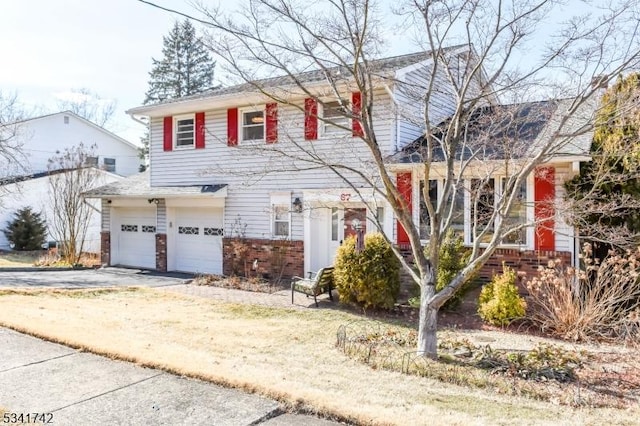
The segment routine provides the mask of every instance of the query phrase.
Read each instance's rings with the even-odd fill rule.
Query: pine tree
[[[13,248],[20,251],[25,250],[40,250],[45,241],[47,231],[46,224],[40,213],[33,212],[30,207],[25,207],[16,212],[12,221],[8,224],[7,228],[3,231],[8,241],[13,244]]]
[[[163,37],[162,59],[158,60],[152,57],[153,67],[150,73],[149,88],[145,96],[144,104],[159,102],[169,99],[173,99],[202,92],[211,89],[215,63],[211,58],[201,38],[197,36],[195,29],[189,20],[181,22],[176,22],[168,35]]]

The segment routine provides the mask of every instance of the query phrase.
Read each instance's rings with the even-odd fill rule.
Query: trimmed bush
[[[16,212],[12,221],[8,224],[7,228],[3,231],[8,241],[13,244],[14,250],[25,251],[41,250],[46,238],[46,224],[40,213],[33,212],[30,207],[25,207]]]
[[[478,312],[481,318],[488,323],[501,326],[506,325],[513,320],[525,316],[526,302],[519,294],[516,285],[516,274],[514,270],[504,265],[503,266],[503,273],[495,276],[490,283],[484,286],[480,294]]]
[[[392,308],[398,296],[400,289],[400,280],[399,275],[400,263],[392,251],[390,246],[381,234],[375,233],[366,235],[364,248],[360,253],[356,252],[356,242],[354,237],[346,238],[338,249],[336,256],[334,274],[334,284],[339,293],[341,301],[348,303],[360,303],[365,307]]]

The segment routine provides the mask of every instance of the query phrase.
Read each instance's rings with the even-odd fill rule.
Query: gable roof
[[[343,66],[333,66],[325,69],[316,69],[295,74],[295,79],[291,76],[285,75],[256,80],[251,83],[247,82],[226,87],[219,87],[200,93],[175,99],[167,100],[152,104],[137,107],[127,110],[126,114],[141,114],[154,108],[172,104],[185,103],[196,100],[206,99],[255,91],[256,85],[270,88],[284,86],[295,85],[297,81],[303,83],[313,83],[325,81],[328,73],[336,77],[343,73],[348,75],[347,68]],[[391,73],[427,60],[432,56],[430,51],[423,51],[414,53],[372,60],[367,65],[373,75],[389,78]],[[442,48],[442,52],[449,52],[459,49],[466,45],[458,45]]]
[[[476,109],[467,120],[467,125],[464,131],[464,141],[455,154],[455,160],[467,160],[476,157],[480,160],[499,160],[509,158],[526,158],[537,154],[548,141],[553,128],[569,105],[572,99],[554,99],[544,101],[486,106]],[[585,157],[590,155],[593,130],[581,128],[585,125],[575,118],[566,124],[564,135],[558,137],[567,136],[567,140],[560,143],[558,151],[554,153],[554,157],[572,156]],[[421,163],[425,156],[427,147],[425,137],[421,136],[397,153],[387,158],[388,163],[402,164]],[[432,153],[433,162],[445,162],[445,156],[441,146],[435,146]],[[436,140],[448,125],[449,120],[445,120],[434,128]],[[576,131],[575,137],[570,135]]]
[[[15,124],[31,122],[49,118],[56,116],[62,116],[66,115],[71,116],[85,124],[124,144],[138,151],[139,147],[123,138],[83,117],[69,110],[64,110],[66,111],[62,111],[24,119],[15,122]]]

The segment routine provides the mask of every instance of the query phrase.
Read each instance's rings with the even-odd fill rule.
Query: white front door
[[[223,208],[177,208],[175,212],[175,249],[173,254],[175,258],[175,270],[196,273],[222,274]]]
[[[156,236],[156,211],[155,206],[151,208],[112,208],[112,216],[114,216],[114,225],[115,229],[112,229],[112,264],[149,269],[156,269],[156,263],[155,234]]]

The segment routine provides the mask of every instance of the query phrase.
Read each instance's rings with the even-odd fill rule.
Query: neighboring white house
[[[392,241],[400,245],[406,244],[406,236],[386,201],[361,176],[372,176],[371,154],[360,139],[361,125],[357,119],[339,118],[342,129],[323,122],[340,108],[327,85],[325,72],[311,71],[295,76],[314,90],[310,92],[286,92],[287,104],[274,103],[248,84],[218,89],[202,94],[132,109],[130,115],[147,117],[150,121],[150,171],[92,191],[90,196],[102,199],[102,263],[187,272],[232,273],[234,260],[234,243],[240,236],[249,247],[248,260],[265,276],[279,268],[283,276],[299,275],[332,264],[336,249],[345,237],[354,234],[356,225],[370,233],[377,230],[376,221]],[[420,53],[373,61],[367,65],[375,68],[379,79],[372,95],[376,99],[372,120],[380,152],[397,171],[397,186],[407,199],[417,223],[420,216],[419,192],[420,168],[408,159],[413,142],[425,131],[402,112],[413,111],[418,115],[425,109],[403,93],[402,81],[425,81],[430,59],[426,53]],[[524,257],[532,265],[556,255],[571,258],[574,248],[562,222],[545,221],[555,228],[540,239],[535,229],[528,230],[524,239],[507,243],[501,256]],[[529,178],[523,197],[534,202],[550,196],[559,198],[561,181],[570,176],[588,148],[588,143],[575,153],[550,164]],[[430,110],[430,120],[437,124],[452,112],[455,102],[443,84],[440,97]],[[341,96],[357,118],[363,96],[345,83]],[[358,172],[350,175],[351,188],[325,164],[341,164],[343,173]],[[275,78],[260,83],[285,88],[287,79]],[[307,147],[312,147],[318,166],[309,163]],[[521,214],[538,218],[532,207]],[[468,223],[461,223],[462,228],[468,241]],[[464,59],[466,51],[451,51]],[[460,209],[469,211],[468,203],[462,203]],[[468,222],[469,213],[460,216]]]
[[[52,204],[49,182],[50,177],[47,171],[42,173],[35,174],[20,182],[5,184],[1,187],[5,194],[0,201],[0,229],[4,229],[18,209],[29,206],[33,211],[41,213],[44,219],[49,223],[52,218]],[[88,227],[83,252],[100,253],[100,203],[95,200],[86,200],[94,210]],[[125,178],[103,170],[97,169],[98,175],[95,187],[123,180]],[[3,232],[0,232],[0,249],[7,250],[11,247]],[[56,241],[56,236],[52,235],[50,227],[48,227],[47,242]],[[65,173],[75,173],[71,171]]]
[[[47,171],[48,159],[67,149],[82,143],[87,149],[95,145],[96,166],[107,171],[123,176],[128,176],[139,172],[140,161],[136,145],[93,123],[69,111],[58,112],[25,120],[17,124],[18,137],[21,144],[21,153],[25,160],[23,166],[25,175]]]
[[[9,176],[2,174],[0,184],[0,230],[4,229],[11,218],[18,209],[29,206],[36,212],[42,212],[47,220],[51,217],[49,209],[49,187],[47,173],[49,159],[81,143],[87,148],[94,147],[92,165],[100,169],[99,185],[110,183],[138,172],[140,163],[137,146],[103,128],[69,111],[65,111],[25,120],[16,124],[16,137],[21,145],[20,153],[21,171],[18,176]],[[96,212],[92,220],[93,224],[87,237],[88,242],[87,251],[98,252],[100,246],[99,232],[100,204],[96,203]],[[9,243],[3,232],[0,232],[0,249],[10,249]],[[53,240],[54,236],[48,235],[49,240]]]

